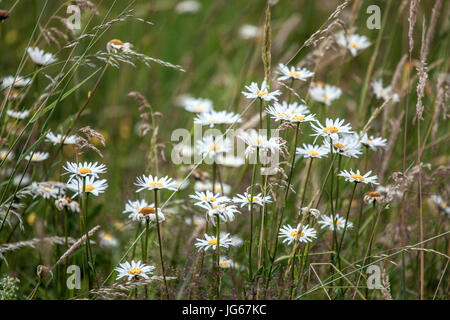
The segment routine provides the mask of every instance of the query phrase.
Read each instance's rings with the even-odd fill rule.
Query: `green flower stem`
[[[158,237],[159,249],[161,264],[162,272],[164,283],[165,288],[166,298],[169,299],[169,295],[166,277],[165,274],[164,262],[163,257],[163,251],[161,238],[159,222],[158,211],[158,189],[154,189],[155,205],[155,211],[156,221],[157,233]]]

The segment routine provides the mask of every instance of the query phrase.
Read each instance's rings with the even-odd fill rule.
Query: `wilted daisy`
[[[340,46],[349,50],[353,57],[354,56],[356,55],[358,51],[362,50],[370,46],[370,42],[366,36],[362,36],[357,34],[355,34],[346,35],[342,32],[338,34],[337,38],[337,42]]]
[[[221,256],[219,260],[219,266],[220,268],[224,268],[226,269],[234,267],[234,261],[226,257]]]
[[[375,191],[372,191],[370,192],[364,196],[364,199],[363,199],[366,204],[378,203],[382,203],[383,202],[385,198],[383,194]]]
[[[25,160],[33,162],[40,162],[45,160],[48,159],[49,155],[49,153],[47,152],[33,152],[35,153],[31,156],[30,154],[25,157]]]
[[[129,43],[128,42],[124,43],[121,40],[117,39],[113,39],[109,41],[108,42],[106,46],[108,52],[116,53],[120,51],[124,52],[125,53],[132,51],[131,50],[132,45]]]
[[[243,24],[239,29],[239,35],[242,39],[247,40],[257,38],[261,36],[262,34],[262,30],[260,27],[253,25],[247,24]]]
[[[4,160],[12,160],[14,157],[14,153],[15,152],[11,151],[9,153],[8,155],[8,150],[6,149],[0,149],[0,162]]]
[[[318,218],[320,217],[321,213],[318,209],[308,207],[304,207],[299,210],[299,215],[309,215],[317,219]]]
[[[300,155],[305,158],[321,158],[327,156],[330,150],[322,145],[322,146],[308,144],[303,144],[303,146],[301,147],[296,148],[296,154]]]
[[[450,208],[447,202],[445,201],[444,201],[442,197],[438,195],[431,195],[431,199],[438,205],[439,209],[446,213],[446,214],[450,215]]]
[[[212,184],[210,180],[206,180],[204,181],[197,181],[194,185],[194,190],[197,191],[211,191],[212,189]],[[214,192],[216,192],[221,193],[225,195],[229,194],[231,190],[231,186],[227,184],[223,183],[221,184],[216,182],[216,183],[214,187]],[[222,191],[222,187],[223,185],[223,189]]]
[[[208,99],[196,98],[186,98],[184,102],[184,106],[185,110],[191,112],[196,113],[200,113],[209,112],[213,110],[213,105],[212,101]]]
[[[228,152],[231,148],[231,140],[222,136],[215,136],[209,135],[204,137],[196,142],[196,148],[202,156],[214,159],[220,154]]]
[[[61,143],[64,137],[64,135],[60,134],[56,134],[56,136],[53,132],[49,132],[46,136],[45,139],[45,141],[49,142],[56,146],[57,145]],[[77,137],[73,135],[69,136],[67,136],[64,140],[64,144],[66,145],[70,145],[78,143],[77,142]]]
[[[225,124],[229,124],[240,123],[241,119],[240,115],[232,112],[222,111],[217,111],[211,110],[211,111],[198,114],[194,120],[194,124],[208,125],[212,128],[216,125]]]
[[[242,193],[244,194],[238,194],[231,200],[235,203],[240,204],[241,207],[243,207],[247,204],[249,209],[251,205],[251,201],[253,204],[257,204],[260,206],[262,206],[267,203],[271,203],[271,197],[269,196],[265,196],[265,197],[260,193],[256,195],[253,195],[253,199],[250,193],[246,192]]]
[[[136,262],[133,260],[131,264],[128,262],[121,263],[120,266],[115,268],[115,270],[118,274],[116,280],[126,277],[128,281],[135,279],[141,278],[148,279],[148,275],[153,273],[153,270],[156,268],[153,266],[148,266],[140,262],[140,260]]]
[[[377,180],[377,176],[372,176],[371,178],[370,173],[371,175],[372,171],[368,171],[366,174],[362,175],[361,174],[359,170],[355,170],[357,171],[355,173],[351,168],[349,173],[346,169],[342,171],[337,175],[345,178],[345,181],[358,183],[371,184],[378,184]]]
[[[361,150],[362,146],[359,140],[359,136],[355,133],[351,134],[345,134],[340,136],[336,139],[332,140],[333,151],[341,156],[357,158],[362,154]],[[330,141],[324,139],[324,147],[330,150]]]
[[[236,208],[236,206],[227,204],[228,203],[216,204],[205,203],[201,205],[207,209],[207,214],[212,224],[215,226],[216,224],[217,217],[224,222],[233,221],[235,217],[235,213],[239,213],[239,212]]]
[[[383,83],[381,79],[378,80],[371,83],[373,91],[377,99],[382,99],[385,101],[392,99],[393,102],[397,102],[399,101],[399,97],[397,93],[394,93],[391,86],[387,86],[386,88],[383,88]]]
[[[217,163],[218,164],[231,167],[237,167],[241,166],[245,164],[245,160],[242,158],[237,156],[231,155],[220,155],[220,153],[217,157],[216,161]]]
[[[247,91],[249,92],[242,91],[242,93],[246,98],[251,99],[259,98],[265,101],[276,101],[278,100],[276,96],[281,95],[281,91],[277,90],[270,92],[269,91],[268,87],[265,80],[261,83],[261,87],[260,88],[256,82],[252,82],[249,86],[245,86],[245,89],[249,90]]]
[[[284,225],[280,230],[279,234],[279,238],[284,238],[283,243],[288,243],[289,245],[296,240],[300,242],[312,242],[313,239],[317,238],[317,232],[313,228],[309,228],[307,224],[302,226],[300,222],[295,229],[288,225]]]
[[[69,198],[64,196],[65,197],[61,197],[55,200],[55,205],[57,209],[61,211],[62,210],[66,208],[67,209],[73,212],[78,213],[80,212],[80,207],[78,202]]]
[[[328,137],[334,140],[338,139],[339,135],[351,133],[353,132],[351,127],[348,123],[344,125],[344,119],[341,120],[338,118],[334,120],[332,119],[326,118],[325,127],[317,121],[317,125],[311,123],[311,126],[315,132],[312,136],[317,136]]]
[[[30,112],[29,110],[20,111],[8,110],[7,111],[7,115],[12,118],[21,120],[27,118],[29,116]]]
[[[166,176],[162,178],[159,178],[155,176],[150,175],[148,176],[143,175],[142,177],[137,177],[137,181],[135,183],[136,186],[141,187],[135,192],[139,192],[143,190],[148,190],[161,189],[176,190],[176,184],[173,180],[173,179]]]
[[[346,220],[342,217],[340,217],[336,212],[335,216],[335,220],[330,216],[323,215],[319,221],[318,222],[321,226],[321,228],[327,228],[332,231],[334,231],[335,224],[336,226],[336,230],[340,231],[338,230],[344,229],[345,223]],[[347,223],[347,229],[351,228],[353,227],[353,223],[349,221]]]
[[[196,246],[199,250],[198,251],[204,250],[205,251],[209,250],[211,247],[215,252],[218,243],[217,238],[215,235],[211,236],[204,234],[205,239],[196,238],[197,242],[195,244],[195,248]],[[220,247],[229,248],[232,244],[231,240],[229,237],[230,235],[231,234],[227,233],[222,236],[223,235],[220,235],[219,240],[219,245]]]
[[[369,137],[366,132],[361,139],[361,143],[365,146],[370,148],[371,150],[375,151],[379,148],[385,148],[387,145],[387,139],[386,139],[379,137],[369,136],[371,137]]]
[[[85,177],[90,176],[94,177],[99,178],[98,174],[105,173],[106,171],[106,166],[103,164],[98,164],[98,162],[93,163],[91,162],[83,162],[85,163],[79,162],[80,163],[72,162],[66,162],[66,166],[63,166],[63,169],[67,171],[67,172],[63,174],[71,174],[68,181],[69,182],[76,177]]]
[[[197,201],[194,205],[200,206],[204,208],[209,208],[204,206],[207,203],[213,205],[217,205],[231,201],[228,197],[222,196],[218,193],[212,193],[212,192],[208,190],[205,192],[197,192],[193,195],[188,196]]]
[[[198,2],[193,0],[186,0],[178,3],[175,7],[175,11],[180,14],[189,13],[194,13],[200,10],[201,6],[202,5]]]
[[[31,79],[29,78],[24,78],[18,75],[16,79],[14,76],[8,76],[1,79],[1,88],[2,90],[6,89],[19,88],[24,87],[31,83]]]
[[[278,80],[282,81],[290,79],[297,80],[306,81],[306,80],[314,75],[314,74],[315,73],[310,71],[305,68],[297,68],[294,66],[289,67],[281,63],[279,65],[279,70],[282,76],[278,77]]]
[[[118,243],[118,241],[111,233],[107,233],[102,231],[99,235],[100,240],[99,243],[101,247],[117,247]]]
[[[74,198],[82,192],[90,193],[95,196],[97,196],[102,193],[107,189],[108,185],[106,179],[99,180],[95,180],[95,176],[87,176],[83,178],[77,176],[67,183],[67,188],[71,190],[76,193],[72,196],[72,200]],[[85,187],[83,190],[83,179],[85,179]]]
[[[318,83],[316,81],[316,83],[312,85],[309,91],[309,96],[310,94],[311,98],[318,102],[324,103],[328,106],[335,100],[339,98],[342,94],[342,90],[339,88],[335,86],[326,84]]]
[[[126,204],[125,209],[122,213],[128,213],[128,216],[132,221],[136,221],[144,223],[148,220],[152,222],[156,222],[156,214],[155,216],[156,211],[154,203],[149,203],[144,200],[139,200],[133,201],[129,200]],[[158,208],[158,221],[160,222],[165,221],[165,217],[160,208]]]
[[[46,66],[51,64],[57,61],[56,57],[52,54],[50,53],[46,53],[42,50],[37,47],[32,48],[28,46],[27,51],[30,57],[35,64],[39,66]]]

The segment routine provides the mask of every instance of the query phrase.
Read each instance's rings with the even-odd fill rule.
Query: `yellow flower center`
[[[209,145],[208,148],[210,151],[218,151],[220,149],[220,145],[216,144],[211,144],[213,145]]]
[[[298,235],[298,231],[296,230],[293,231],[289,234],[293,237],[297,237]],[[301,232],[300,235],[300,237],[304,237],[305,236],[303,232]]]
[[[329,134],[333,134],[339,132],[339,129],[337,127],[333,126],[328,126],[323,129],[323,133]]]
[[[291,72],[293,71],[289,72],[289,76],[298,77],[296,78],[300,77],[300,74],[297,72]]]
[[[351,44],[352,47],[356,49],[358,45],[354,42]]]
[[[325,83],[321,81],[319,81],[315,82],[316,87],[317,86],[320,86],[324,88],[325,87]]]
[[[338,220],[337,219],[336,224],[337,226],[342,224],[342,222]],[[333,222],[332,223],[333,225]]]
[[[151,182],[149,185],[154,188],[162,188],[163,186],[163,184],[159,182]]]
[[[6,158],[6,154],[8,153],[5,152],[0,152],[0,157],[2,160]]]
[[[257,197],[253,197],[253,202],[259,201],[259,198]],[[252,201],[251,200],[251,197],[247,197],[246,200],[248,202]]]
[[[369,192],[368,196],[373,198],[377,197],[380,197],[381,195],[380,193],[376,192]]]
[[[258,96],[264,96],[268,95],[268,92],[264,90],[265,91],[261,90],[257,90],[256,93]]]
[[[37,154],[33,155],[33,158],[31,159],[36,160],[38,160],[42,157],[39,155],[35,155]]]
[[[299,121],[304,121],[305,119],[305,117],[301,116],[295,116],[291,119]]]
[[[359,174],[354,174],[350,176],[351,178],[355,180],[360,180],[358,181],[363,182],[365,180],[364,177]]]
[[[278,113],[277,115],[281,117],[287,117],[289,116],[285,113]]]
[[[220,260],[219,265],[223,267],[228,267],[229,265],[230,264],[226,261],[221,261]]]
[[[335,147],[341,150],[344,149],[344,145],[340,144],[341,143],[337,143],[336,142]]]
[[[87,184],[85,186],[85,191],[88,192],[93,191],[95,188],[93,185]]]
[[[447,206],[447,202],[443,201],[441,203],[441,207],[443,208],[447,208],[448,204]]]
[[[142,273],[142,270],[141,269],[136,267],[137,268],[133,268],[128,271],[128,274],[133,275],[137,275]]]
[[[79,170],[78,170],[80,174],[87,174],[92,173],[92,170],[88,168],[79,168]]]
[[[204,108],[201,106],[196,106],[195,109],[197,112],[204,112]]]
[[[156,210],[152,207],[146,206],[142,208],[139,211],[139,213],[146,216],[151,214],[155,214]]]
[[[105,233],[103,237],[105,240],[109,240],[113,239],[113,236],[111,234],[107,233],[106,234]]]
[[[324,100],[327,101],[329,100],[329,96],[326,94],[325,93]]]
[[[121,40],[117,39],[113,39],[111,40],[107,43],[115,45],[121,45],[119,46],[123,45],[123,42]]]
[[[215,186],[214,189],[215,192],[221,192],[221,186]]]
[[[311,156],[317,156],[320,154],[318,152],[314,150],[310,150],[309,152]]]
[[[214,202],[216,201],[216,198],[212,196],[206,197],[208,196],[206,196],[202,198],[203,201],[207,201]]]
[[[208,239],[208,244],[211,245],[217,245],[217,240],[215,239],[210,239],[209,241]]]
[[[42,191],[45,193],[51,193],[52,191],[52,189],[48,188],[44,188]]]

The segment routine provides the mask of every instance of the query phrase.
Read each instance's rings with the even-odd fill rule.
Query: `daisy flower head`
[[[30,154],[25,157],[25,160],[33,162],[40,162],[45,160],[48,159],[49,155],[49,153],[47,152],[34,152],[32,155]]]
[[[242,246],[244,242],[242,238],[237,235],[231,235],[230,237],[231,241],[231,245],[234,247],[240,247]],[[221,232],[221,236],[226,234],[223,232]]]
[[[2,78],[1,82],[0,80],[2,90],[16,88],[21,88],[26,86],[30,84],[31,80],[30,78],[24,78],[18,75],[16,79],[14,76],[8,76],[3,78]]]
[[[318,218],[322,215],[321,214],[320,210],[313,208],[308,207],[304,207],[299,210],[299,215],[305,215],[305,214],[313,217],[317,219]]]
[[[83,162],[85,163],[79,162],[80,163],[72,162],[66,162],[66,166],[63,166],[63,168],[66,172],[63,174],[70,174],[68,182],[70,182],[73,178],[78,177],[84,177],[91,176],[99,179],[99,174],[106,172],[106,166],[103,164],[98,164],[98,162],[93,163],[91,162]]]
[[[176,185],[176,184],[173,180],[173,179],[166,176],[162,178],[159,178],[156,176],[149,175],[149,176],[142,175],[141,177],[137,177],[137,181],[135,183],[136,186],[141,187],[135,192],[139,192],[143,190],[157,190],[164,189],[173,190],[173,191],[177,190]]]
[[[107,189],[108,185],[106,179],[99,180],[95,180],[95,176],[87,176],[83,177],[75,176],[71,181],[67,183],[67,188],[71,190],[76,193],[71,197],[74,198],[79,195],[83,192],[89,193],[95,196],[97,196],[102,193]],[[83,179],[85,179],[85,185],[83,189]]]
[[[221,256],[219,262],[219,267],[225,269],[231,268],[234,267],[234,263],[233,260],[223,256]]]
[[[175,8],[175,11],[180,14],[189,13],[194,13],[200,10],[201,6],[201,5],[198,1],[190,0],[186,0],[178,3]]]
[[[289,245],[293,243],[293,242],[297,240],[300,242],[312,242],[317,236],[317,232],[312,228],[308,227],[308,225],[304,225],[302,226],[300,222],[295,229],[289,225],[284,225],[280,230],[279,234],[279,238],[284,238],[283,243],[287,243]]]
[[[322,145],[322,146],[307,144],[303,144],[303,146],[301,147],[297,147],[296,150],[296,154],[300,155],[305,158],[319,158],[326,157],[328,154],[330,150]]]
[[[28,110],[21,111],[7,110],[7,115],[11,118],[12,118],[20,120],[24,119],[28,117],[30,113],[30,111]]]
[[[198,114],[194,120],[194,124],[199,124],[203,126],[208,125],[212,128],[216,125],[225,124],[230,124],[239,123],[242,121],[240,115],[232,112],[222,111],[216,111],[212,110],[210,111]]]
[[[262,30],[260,27],[253,25],[247,24],[245,24],[241,26],[239,30],[239,35],[242,39],[247,40],[257,38],[261,36],[262,34]]]
[[[340,33],[339,33],[337,38],[337,42],[340,46],[349,50],[353,57],[354,56],[356,55],[358,51],[365,49],[370,46],[371,43],[370,43],[369,39],[365,36],[360,35],[356,34],[351,34],[347,35],[342,32]]]
[[[299,103],[295,102],[289,104],[283,101],[281,105],[276,101],[273,106],[268,107],[265,111],[276,121],[288,121],[294,123],[299,123],[311,121],[315,121],[315,115],[309,115],[310,112],[307,106]]]
[[[100,246],[105,247],[117,247],[118,245],[118,241],[111,233],[107,233],[102,231],[99,235],[100,240],[99,242]]]
[[[12,151],[11,150],[8,154],[8,149],[0,149],[0,162],[6,160],[12,160],[14,157],[14,152]]]
[[[340,119],[338,118],[334,120],[332,119],[326,118],[325,127],[317,121],[317,125],[311,124],[312,128],[315,132],[311,135],[316,137],[321,136],[325,138],[330,138],[333,140],[339,139],[339,135],[353,133],[351,126],[348,124],[344,124],[344,119]]]
[[[273,153],[280,152],[282,147],[286,142],[278,137],[272,137],[268,140],[265,134],[260,134],[255,130],[250,130],[244,131],[237,135],[238,138],[244,142],[247,146],[245,153],[245,157],[247,158],[251,155],[256,153],[256,150],[267,153],[269,151]]]
[[[340,136],[336,139],[332,139],[331,144],[334,152],[342,156],[349,157],[358,158],[362,153],[362,146],[360,142],[359,137],[356,133],[351,134],[345,134]],[[324,147],[330,150],[331,146],[330,145],[330,141],[326,140],[324,142]]]
[[[363,199],[366,204],[380,203],[384,202],[385,198],[385,196],[381,193],[374,191],[372,191],[365,195]]]
[[[355,173],[351,168],[350,171],[344,170],[339,173],[338,176],[341,176],[345,178],[345,181],[359,183],[369,184],[373,184],[377,185],[379,183],[375,180],[377,180],[377,176],[371,176],[369,175],[373,172],[369,170],[366,174],[362,175],[360,171],[358,170],[357,169]]]
[[[238,194],[234,197],[233,197],[232,201],[237,204],[240,204],[241,207],[244,207],[246,204],[250,210],[251,203],[256,204],[260,206],[262,206],[267,203],[271,203],[271,197],[269,196],[265,196],[265,197],[260,193],[256,195],[253,195],[253,199],[251,196],[252,195],[247,192],[242,193],[244,194]]]
[[[46,66],[51,64],[57,61],[56,57],[52,54],[50,53],[46,53],[42,50],[37,47],[32,48],[28,46],[27,50],[28,54],[34,63],[39,66]]]
[[[215,235],[211,236],[204,234],[205,239],[196,238],[197,242],[195,243],[195,247],[197,247],[199,252],[200,251],[202,250],[206,251],[210,249],[215,250],[216,250],[217,245],[219,244],[219,246],[225,248],[229,248],[232,244],[229,233],[225,233],[227,234],[221,235],[219,237],[219,241],[217,241],[217,237]]]
[[[129,200],[126,204],[123,213],[129,213],[128,217],[133,221],[144,223],[148,220],[152,222],[156,222],[156,212],[154,203],[149,204],[144,200],[139,200],[133,201]],[[160,208],[158,208],[158,221],[160,222],[165,221],[165,217]]]
[[[305,68],[297,68],[294,66],[289,67],[281,63],[279,65],[279,69],[281,76],[277,78],[280,81],[289,80],[287,79],[306,81],[306,80],[314,75],[314,74],[315,73],[310,71]]]
[[[199,153],[206,158],[215,160],[219,154],[227,153],[231,148],[231,143],[230,139],[219,136],[208,135],[204,137],[196,142],[196,148]]]
[[[444,212],[448,215],[450,215],[450,207],[446,201],[439,195],[431,195],[431,198],[435,204],[439,207],[440,210]]]
[[[278,100],[277,95],[281,95],[281,91],[277,90],[270,92],[269,91],[266,81],[264,80],[261,85],[261,87],[259,87],[257,83],[253,82],[249,85],[244,88],[248,90],[246,91],[248,92],[242,91],[242,93],[246,98],[251,99],[259,98],[265,101],[276,101]]]
[[[50,132],[46,135],[45,140],[47,142],[49,142],[56,146],[57,145],[61,143],[64,137],[64,135],[60,134],[56,134],[56,135],[52,132]],[[64,145],[72,145],[77,143],[77,137],[73,135],[65,137],[64,141]]]
[[[208,207],[205,207],[205,204],[218,205],[220,204],[229,202],[230,200],[228,197],[224,196],[220,196],[220,193],[214,193],[208,190],[205,192],[197,192],[196,191],[194,195],[190,195],[188,196],[192,199],[197,200],[196,204],[195,205],[208,209]]]
[[[218,218],[224,222],[233,221],[235,217],[235,213],[239,213],[239,212],[234,205],[230,205],[226,203],[212,205],[208,203],[207,203],[203,206],[208,210],[207,214],[212,224],[213,224],[215,227],[217,218]]]
[[[387,139],[385,139],[381,137],[368,136],[366,132],[361,139],[361,143],[365,146],[370,148],[371,150],[375,151],[379,148],[385,148],[387,145]]]
[[[118,39],[113,39],[109,41],[108,42],[106,46],[108,52],[111,53],[117,53],[121,51],[125,53],[127,53],[131,51],[132,45],[129,43],[128,42],[124,43],[120,40]]]
[[[59,188],[55,186],[50,183],[39,183],[33,182],[31,186],[31,190],[34,195],[33,198],[35,198],[41,195],[44,199],[48,199],[52,198],[56,199],[60,193],[60,188]]]
[[[371,83],[373,91],[377,99],[382,99],[385,101],[392,99],[392,102],[398,102],[399,100],[399,95],[396,93],[394,93],[391,86],[386,86],[388,87],[383,88],[383,83],[381,79],[374,81]]]
[[[326,84],[322,84],[321,82],[317,83],[316,81],[311,87],[309,91],[309,93],[312,99],[318,102],[325,103],[328,107],[332,102],[340,97],[342,93],[341,89],[335,86]]]
[[[80,212],[80,206],[78,202],[71,199],[67,197],[63,196],[55,200],[55,205],[57,209],[61,211],[65,208],[73,212],[78,213]]]
[[[334,231],[336,225],[336,230],[338,231],[344,229],[346,222],[345,218],[341,217],[336,213],[335,215],[335,219],[334,219],[330,216],[323,215],[319,221],[318,222],[321,226],[321,228],[327,228],[332,231]],[[353,223],[349,221],[347,223],[347,228],[351,229],[353,227]]]
[[[213,105],[212,101],[208,99],[196,98],[187,98],[184,102],[184,107],[186,111],[196,113],[203,113],[213,111]]]
[[[148,266],[140,262],[140,260],[136,262],[133,260],[131,263],[127,262],[121,263],[120,266],[115,268],[115,270],[118,274],[116,280],[126,277],[128,281],[135,280],[141,278],[148,279],[149,277],[148,275],[153,273],[153,270],[156,268],[153,266]]]

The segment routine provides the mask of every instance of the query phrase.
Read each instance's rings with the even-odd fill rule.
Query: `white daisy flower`
[[[356,133],[351,134],[345,134],[332,141],[333,151],[334,152],[346,157],[350,157],[357,158],[362,154],[362,146],[360,142],[359,137]],[[324,147],[330,150],[330,143],[328,140],[324,140]]]
[[[0,149],[0,162],[4,160],[8,160],[8,161],[13,159],[14,157],[14,152],[12,151],[10,151],[8,155],[8,149]]]
[[[309,91],[311,98],[318,102],[325,103],[328,107],[332,102],[340,97],[342,93],[341,89],[335,86],[326,84],[322,84],[321,82],[317,82],[313,85],[312,85]]]
[[[106,166],[103,164],[98,164],[98,162],[93,163],[91,162],[83,162],[85,163],[79,162],[80,163],[72,162],[66,162],[66,166],[63,166],[63,169],[67,171],[63,174],[71,174],[68,181],[69,182],[76,177],[84,177],[91,176],[99,179],[99,174],[106,172]]]
[[[234,261],[226,257],[222,256],[221,256],[219,260],[219,267],[222,268],[226,269],[234,267]]]
[[[242,238],[237,235],[232,235],[230,236],[231,242],[231,246],[236,247],[241,247],[243,245],[244,241]],[[220,237],[222,237],[226,234],[225,232],[221,232],[220,235]]]
[[[42,50],[37,47],[32,48],[28,46],[27,51],[30,57],[35,64],[39,66],[46,66],[51,64],[57,61],[56,57],[52,54],[50,53],[46,53]]]
[[[40,162],[45,160],[48,159],[49,155],[49,153],[47,152],[33,152],[35,153],[31,156],[30,154],[25,157],[25,160],[33,162]]]
[[[202,250],[206,251],[210,249],[216,250],[217,245],[218,243],[217,238],[215,235],[211,236],[204,234],[205,239],[196,238],[197,242],[195,243],[195,247],[199,248],[198,252]],[[220,247],[229,248],[232,244],[231,240],[229,237],[230,235],[231,234],[227,233],[222,236],[222,234],[219,238],[219,245]]]
[[[226,124],[230,124],[239,123],[242,121],[240,115],[232,112],[222,111],[217,111],[211,110],[211,111],[198,114],[194,120],[194,124],[209,125],[212,129],[215,125]]]
[[[279,70],[282,76],[278,77],[279,82],[280,81],[291,79],[305,81],[314,75],[314,74],[315,73],[310,71],[305,68],[297,68],[294,66],[289,67],[281,63],[279,65]]]
[[[52,132],[50,132],[46,135],[45,140],[47,142],[49,142],[56,146],[57,145],[61,143],[63,138],[64,138],[64,135],[60,134],[56,134],[56,135]],[[76,144],[77,142],[77,137],[73,135],[69,136],[67,136],[64,140],[64,145],[69,145]]]
[[[194,204],[196,205],[208,209],[208,207],[203,206],[206,204],[210,204],[213,206],[229,202],[230,200],[228,197],[224,196],[220,196],[220,192],[215,194],[208,190],[205,192],[196,192],[195,195],[190,195],[188,196],[192,199],[196,200],[198,201]]]
[[[213,105],[212,101],[208,99],[196,98],[187,98],[184,102],[184,107],[186,111],[196,113],[203,113],[213,111]]]
[[[212,183],[209,179],[204,181],[197,181],[194,185],[194,190],[199,192],[206,191],[211,191],[212,189]],[[225,195],[229,194],[231,190],[231,186],[225,183],[221,184],[217,182],[216,183],[214,188],[214,192],[219,193],[221,193]],[[222,188],[222,184],[223,186],[223,191]]]
[[[387,139],[386,139],[379,137],[369,136],[371,137],[369,137],[366,132],[361,139],[361,143],[365,146],[370,148],[371,150],[375,151],[379,148],[385,148],[387,145]]]
[[[381,79],[378,80],[371,83],[373,91],[377,99],[382,99],[385,101],[392,99],[393,102],[398,102],[399,100],[399,95],[396,93],[394,93],[391,86],[387,86],[386,88],[383,88],[383,83]]]
[[[120,266],[115,268],[118,273],[116,280],[126,277],[128,281],[135,279],[141,278],[148,279],[149,277],[148,275],[153,273],[153,270],[156,268],[153,266],[148,266],[140,262],[140,260],[136,262],[133,260],[131,264],[128,262],[121,263]]]
[[[342,32],[338,34],[337,38],[337,42],[340,46],[349,50],[353,57],[354,56],[356,55],[358,51],[365,49],[370,46],[371,43],[367,37],[356,34],[345,35],[344,32]]]
[[[317,121],[317,125],[311,123],[311,126],[315,132],[312,136],[317,136],[328,137],[334,140],[338,139],[339,135],[353,133],[351,126],[348,124],[344,124],[344,119],[341,120],[338,118],[334,120],[332,119],[326,118],[325,127]]]
[[[106,46],[108,52],[112,53],[116,53],[121,51],[125,53],[129,53],[131,51],[132,45],[129,43],[128,42],[124,43],[120,40],[118,39],[113,39],[109,41],[108,42]]]
[[[117,247],[118,245],[118,241],[111,233],[107,233],[102,231],[99,235],[100,240],[99,243],[101,247],[110,247],[108,248]]]
[[[31,186],[31,190],[34,194],[33,198],[35,198],[41,195],[44,199],[57,198],[60,192],[60,188],[58,188],[55,186],[48,183],[39,183],[33,182]]]
[[[2,90],[6,89],[19,88],[24,87],[30,84],[31,80],[30,78],[24,78],[21,76],[17,76],[17,79],[13,76],[8,76],[1,79],[1,88]]]
[[[450,215],[450,208],[447,202],[443,200],[443,198],[439,195],[431,195],[431,199],[436,203],[440,210],[441,210],[447,214]]]
[[[297,147],[296,150],[296,154],[300,155],[305,158],[319,158],[326,157],[328,154],[330,150],[323,146],[314,145],[308,144],[309,145],[305,144],[304,143],[302,147]]]
[[[257,38],[261,36],[262,36],[262,30],[260,27],[248,24],[245,24],[241,26],[239,30],[239,35],[242,39],[247,40]]]
[[[252,82],[249,86],[245,86],[245,89],[249,90],[247,91],[249,92],[242,91],[242,93],[246,98],[251,99],[259,98],[265,101],[276,101],[278,100],[276,96],[281,95],[281,91],[277,90],[271,92],[267,91],[269,90],[267,86],[265,79],[261,84],[261,88],[259,88],[257,83],[256,82]]]
[[[254,197],[252,198],[250,193],[246,192],[242,193],[244,194],[238,194],[231,200],[235,203],[240,204],[241,207],[244,207],[246,204],[250,210],[252,200],[253,198],[253,205],[258,204],[256,205],[262,206],[267,203],[271,203],[271,197],[269,196],[264,197],[261,193],[252,196]]]
[[[77,176],[67,183],[67,188],[71,190],[76,193],[72,197],[72,199],[79,195],[82,192],[86,192],[91,194],[97,196],[102,193],[107,189],[108,185],[106,179],[99,180],[95,180],[95,176],[87,176],[83,178]],[[86,179],[85,183],[85,187],[83,190],[83,179]]]
[[[142,177],[137,177],[137,181],[135,183],[136,186],[141,187],[135,192],[139,192],[143,190],[149,190],[160,189],[177,190],[176,185],[172,178],[170,178],[167,176],[160,178],[151,175],[147,176],[143,175]]]
[[[198,2],[193,0],[186,0],[178,3],[175,7],[175,11],[180,14],[189,13],[194,13],[200,10],[201,6],[202,5]]]
[[[242,158],[237,156],[231,155],[226,155],[224,156],[219,154],[217,157],[216,161],[218,165],[219,164],[225,166],[233,167],[237,167],[241,166],[245,164],[245,159]]]
[[[317,221],[321,226],[321,228],[327,228],[333,232],[336,224],[337,231],[341,230],[344,228],[346,219],[342,217],[340,217],[336,212],[335,217],[335,222],[331,216],[327,216],[325,215],[321,216],[321,220]],[[347,229],[351,229],[353,227],[353,223],[349,221],[347,223]]]
[[[214,159],[220,154],[226,153],[226,152],[230,151],[231,147],[231,140],[222,136],[215,136],[209,135],[204,137],[196,142],[196,148],[199,153],[203,156]]]
[[[309,115],[310,112],[307,106],[300,104],[296,102],[289,104],[283,101],[282,104],[276,102],[270,107],[266,108],[265,112],[271,115],[272,118],[276,121],[288,121],[294,123],[301,122],[316,121],[314,113],[313,115]]]
[[[217,217],[224,222],[233,221],[235,217],[235,213],[239,213],[239,212],[236,208],[236,206],[227,204],[226,203],[218,204],[203,203],[203,204],[199,205],[207,209],[207,214],[212,224],[215,226],[216,224]]]
[[[277,152],[281,151],[282,146],[287,142],[278,137],[272,137],[269,139],[264,135],[259,134],[257,131],[252,129],[250,130],[244,131],[237,135],[238,138],[245,142],[249,146],[246,148],[245,155],[247,159],[250,154],[255,154],[256,150],[260,150],[260,152]]]
[[[312,242],[317,236],[317,232],[313,228],[309,228],[307,224],[302,226],[300,222],[295,229],[288,225],[284,225],[280,230],[279,234],[279,238],[284,238],[283,243],[288,243],[289,245],[296,240],[300,242]]]
[[[29,110],[20,111],[8,110],[7,111],[7,115],[12,118],[21,120],[27,118],[29,116],[30,112]]]
[[[123,213],[129,213],[128,217],[133,221],[144,223],[148,220],[152,222],[156,222],[156,212],[154,203],[148,203],[144,200],[139,200],[133,201],[129,200],[126,204]],[[158,208],[158,221],[160,222],[165,221],[165,217],[160,208]]]
[[[372,176],[371,178],[370,173],[371,175],[372,171],[368,171],[366,174],[362,175],[361,174],[359,170],[355,170],[357,171],[355,173],[351,168],[349,173],[346,169],[342,171],[337,175],[345,178],[345,181],[358,183],[371,184],[378,184],[377,180],[377,176]]]

